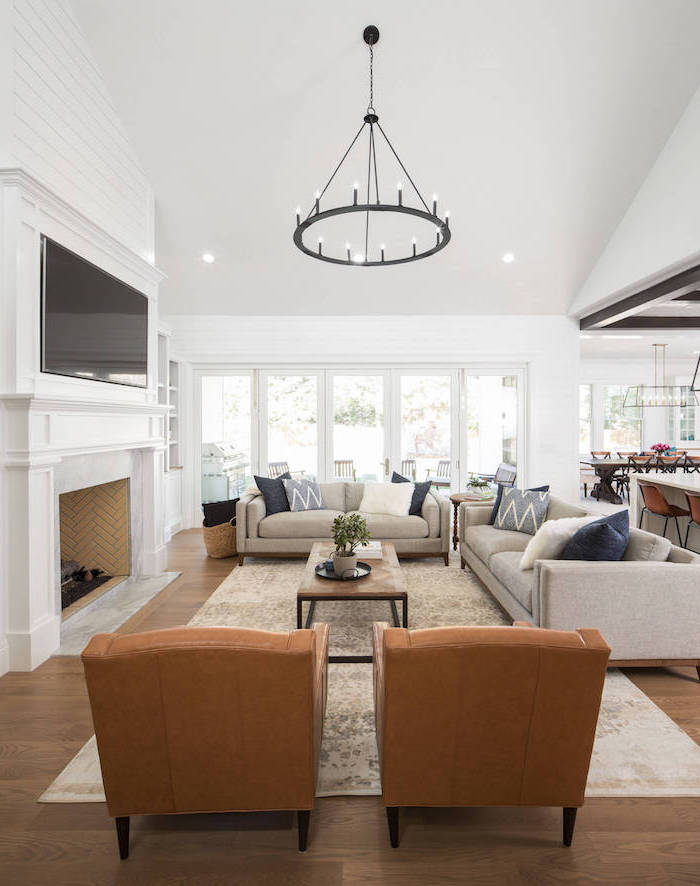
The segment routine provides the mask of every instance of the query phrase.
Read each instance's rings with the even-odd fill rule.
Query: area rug
[[[590,797],[635,797],[700,796],[700,747],[618,670],[608,672],[586,794]],[[329,666],[329,692],[320,766],[319,796],[354,795],[379,795],[380,787],[374,729],[371,664],[333,664]],[[229,625],[287,631],[295,626],[297,588],[305,565],[300,561],[252,561],[234,569],[189,623],[198,626]],[[496,625],[508,622],[472,573],[461,571],[454,562],[446,569],[441,561],[402,561],[409,593],[409,617],[411,628],[453,625]],[[359,654],[370,651],[372,621],[390,621],[389,603],[367,601],[352,603],[324,601],[317,606],[315,619],[331,624],[331,652]],[[39,799],[47,803],[104,801],[97,750],[93,736]]]

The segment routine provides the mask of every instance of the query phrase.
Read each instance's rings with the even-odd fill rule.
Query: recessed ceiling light
[[[210,252],[204,252],[201,257],[203,262],[210,264],[214,262],[215,260],[215,256]]]
[[[506,252],[502,257],[503,262],[508,264],[513,262],[515,258],[515,257],[514,253],[510,252]]]

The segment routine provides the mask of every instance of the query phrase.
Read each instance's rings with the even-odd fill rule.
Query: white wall
[[[526,449],[525,483],[535,485],[550,482],[554,493],[570,499],[578,497],[577,462],[579,345],[577,322],[564,316],[504,316],[322,317],[226,317],[172,315],[166,319],[173,332],[172,349],[196,368],[273,365],[292,366],[371,365],[375,366],[439,364],[503,367],[525,364],[527,370]],[[186,478],[185,493],[191,495],[192,477]],[[196,443],[190,440],[190,453]]]
[[[571,309],[577,316],[603,306],[652,282],[700,261],[700,126],[700,90],[698,90],[668,140],[640,189],[574,302]]]
[[[11,128],[13,164],[30,173],[91,220],[142,257],[153,261],[153,193],[111,101],[87,43],[75,19],[69,0],[14,0],[13,35],[13,102]]]

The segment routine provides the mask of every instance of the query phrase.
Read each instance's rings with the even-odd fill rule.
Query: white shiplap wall
[[[14,110],[12,147],[16,165],[27,171],[99,226],[144,258],[153,260],[153,193],[111,101],[102,78],[67,0],[14,0]]]

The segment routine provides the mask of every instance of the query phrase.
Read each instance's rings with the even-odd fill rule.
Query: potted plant
[[[485,498],[490,490],[490,485],[489,481],[474,474],[470,474],[469,481],[467,487],[467,491],[482,495]]]
[[[333,521],[332,535],[335,545],[335,550],[332,556],[335,574],[342,575],[356,568],[358,557],[356,551],[357,547],[366,545],[371,540],[366,520],[360,514],[350,514],[337,516]]]

